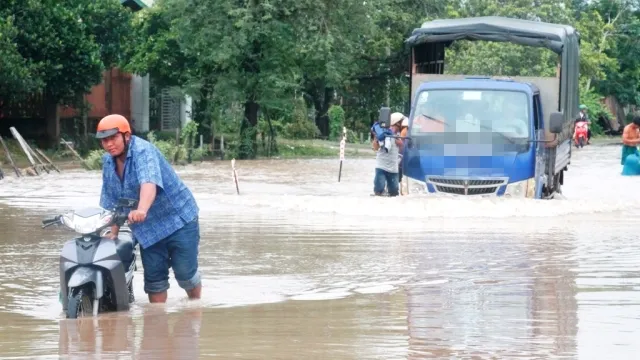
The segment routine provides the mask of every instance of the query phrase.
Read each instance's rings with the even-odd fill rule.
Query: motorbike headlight
[[[504,196],[508,197],[521,198],[533,198],[535,194],[535,181],[533,177],[529,179],[509,184],[507,186]]]
[[[68,227],[72,229],[78,233],[84,235],[93,233],[100,229],[104,228],[108,224],[112,221],[113,217],[113,213],[107,211],[90,216],[86,217],[78,216],[77,214],[67,215],[63,216],[63,223]]]

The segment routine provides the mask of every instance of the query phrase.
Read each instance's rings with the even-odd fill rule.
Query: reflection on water
[[[565,188],[566,200],[547,201],[431,199],[415,195],[393,199],[370,198],[371,160],[348,161],[339,185],[332,170],[333,160],[239,162],[242,196],[235,195],[228,164],[217,163],[180,170],[202,206],[201,266],[204,286],[202,300],[189,302],[172,277],[168,304],[154,307],[146,302],[140,269],[133,278],[137,301],[129,312],[101,315],[96,319],[64,320],[58,297],[58,265],[60,248],[73,235],[62,229],[39,229],[39,221],[46,214],[96,202],[100,183],[99,174],[67,171],[61,175],[0,182],[0,280],[0,357],[26,357],[172,359],[220,358],[265,359],[317,359],[532,358],[633,358],[639,349],[634,337],[640,318],[638,302],[640,246],[635,238],[635,225],[623,219],[638,214],[640,197],[624,191],[635,180],[619,176],[618,148],[588,147],[577,152]]]
[[[199,359],[199,338],[202,319],[202,309],[192,308],[170,315],[164,308],[149,306],[141,318],[133,318],[119,314],[108,314],[94,318],[83,318],[76,320],[59,320],[59,354],[69,359],[103,358],[117,355],[137,359]],[[140,333],[140,341],[135,340]]]

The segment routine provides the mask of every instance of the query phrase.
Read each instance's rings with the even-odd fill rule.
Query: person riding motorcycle
[[[579,113],[579,117],[575,120],[574,125],[574,129],[575,127],[575,123],[581,122],[582,121],[586,121],[588,125],[592,124],[588,117],[587,110],[588,109],[586,105],[582,104],[579,107],[580,111]],[[587,144],[590,144],[590,141],[592,134],[590,127],[589,127],[587,135]],[[574,135],[573,137],[575,141],[575,129],[574,131]]]

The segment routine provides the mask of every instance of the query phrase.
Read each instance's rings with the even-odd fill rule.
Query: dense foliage
[[[270,140],[279,135],[338,138],[343,123],[351,132],[366,132],[381,105],[390,103],[394,110],[405,111],[408,98],[408,51],[403,42],[414,29],[427,19],[495,15],[570,24],[581,32],[581,101],[589,106],[592,118],[611,118],[612,114],[604,106],[604,98],[627,115],[639,104],[640,68],[640,18],[637,11],[640,0],[454,0],[445,2],[436,0],[269,0],[157,0],[152,8],[132,14],[116,0],[4,0],[0,6],[0,100],[42,91],[58,102],[72,102],[100,81],[101,70],[111,65],[120,63],[127,70],[141,74],[149,73],[157,84],[176,88],[195,99],[194,117],[199,125],[197,130],[211,140],[213,133],[239,133],[236,145],[241,158],[252,158],[258,153],[259,134],[267,134]],[[447,72],[535,76],[554,74],[556,59],[551,51],[501,43],[459,41],[447,50]],[[594,129],[618,130],[607,121]]]
[[[22,99],[36,93],[42,94],[49,101],[62,104],[77,104],[81,97],[102,80],[102,70],[122,61],[127,38],[131,30],[131,12],[122,6],[118,0],[95,1],[91,0],[2,0],[0,4],[0,100],[5,101]]]

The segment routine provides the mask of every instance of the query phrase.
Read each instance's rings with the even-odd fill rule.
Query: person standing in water
[[[166,303],[169,284],[169,268],[172,268],[179,286],[184,289],[190,299],[199,299],[201,295],[201,275],[198,269],[198,257],[200,237],[200,231],[198,219],[199,208],[192,193],[182,181],[157,147],[145,140],[131,134],[131,127],[126,118],[120,115],[112,114],[101,119],[97,127],[96,135],[106,153],[103,157],[103,180],[100,201],[100,206],[106,209],[112,209],[119,199],[124,197],[139,199],[137,209],[130,211],[128,215],[128,222],[134,236],[141,247],[141,255],[144,272],[144,289],[151,303]],[[118,237],[119,227],[115,225],[111,229],[110,237],[114,239]]]
[[[640,116],[634,116],[632,121],[633,122],[625,126],[622,136],[623,147],[622,148],[621,165],[625,165],[625,161],[628,155],[636,154],[637,150],[637,146],[640,145]]]
[[[399,195],[398,157],[400,148],[402,147],[402,140],[398,138],[391,138],[389,142],[388,148],[382,147],[377,138],[373,136],[372,146],[373,150],[377,152],[376,157],[376,164],[374,182],[374,195],[382,197],[386,184],[389,196],[394,197]],[[400,113],[392,113],[390,121],[390,129],[394,135],[399,134],[401,127],[401,121],[404,116]]]

